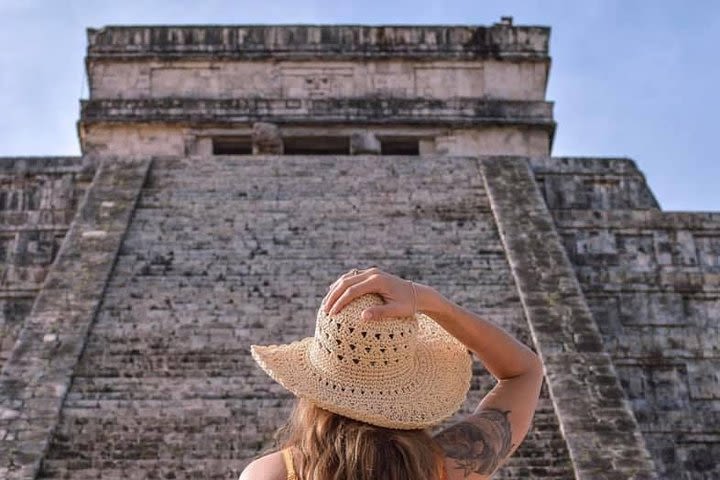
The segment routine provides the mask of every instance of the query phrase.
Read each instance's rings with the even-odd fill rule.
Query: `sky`
[[[493,25],[502,16],[512,16],[514,25],[549,25],[551,66],[546,99],[553,102],[556,127],[552,156],[630,157],[642,171],[663,211],[720,211],[720,167],[713,143],[719,134],[720,100],[716,91],[720,83],[720,2],[709,0],[687,2],[663,0],[443,0],[360,0],[274,0],[270,1],[182,0],[0,0],[0,156],[80,155],[76,126],[79,115],[79,100],[88,96],[84,59],[87,44],[86,29],[108,25],[187,24],[269,24],[308,23]]]

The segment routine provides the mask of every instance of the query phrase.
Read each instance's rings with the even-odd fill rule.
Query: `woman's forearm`
[[[490,373],[499,380],[508,379],[532,371],[538,371],[541,367],[540,359],[534,352],[503,329],[488,320],[482,318],[443,296],[436,290],[431,287],[415,282],[417,295],[418,310],[432,317],[438,324],[468,347],[479,359]]]

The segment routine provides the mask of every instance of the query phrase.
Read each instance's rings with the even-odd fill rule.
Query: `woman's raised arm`
[[[476,480],[487,479],[510,457],[524,439],[530,427],[537,404],[543,379],[542,363],[535,353],[499,326],[481,317],[449,300],[430,287],[416,283],[419,310],[430,316],[446,330],[467,346],[479,359],[498,382],[481,401],[473,413],[459,422],[436,433],[434,438],[447,454],[450,477]]]
[[[373,320],[388,316],[405,316],[417,311],[425,313],[471,350],[498,382],[478,405],[473,414],[435,434],[434,438],[446,453],[450,480],[461,479],[483,480],[489,478],[519,446],[529,430],[537,404],[543,379],[542,363],[534,352],[499,326],[454,303],[429,286],[411,282],[372,267],[355,275],[345,274],[331,286],[323,302],[324,311],[335,314],[354,298],[368,292],[378,292],[387,303],[369,308],[362,314],[366,319],[370,313]]]

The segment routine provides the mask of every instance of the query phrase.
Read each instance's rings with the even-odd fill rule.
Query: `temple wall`
[[[422,154],[471,155],[541,155],[549,149],[547,136],[544,132],[521,126],[491,126],[475,129],[429,128],[425,130],[390,126],[359,125],[350,127],[339,127],[307,128],[281,125],[280,130],[284,136],[312,135],[318,137],[318,142],[322,142],[324,137],[349,136],[354,132],[365,131],[381,136],[405,135],[416,136],[424,140]],[[84,127],[86,153],[98,156],[169,155],[212,154],[212,137],[251,134],[251,127],[241,125],[236,128],[206,129],[183,126],[156,124],[128,124],[101,124]]]
[[[90,66],[91,97],[123,99],[140,98],[232,98],[250,96],[273,98],[311,98],[385,96],[399,98],[422,97],[428,99],[445,99],[455,97],[482,97],[513,100],[544,100],[547,65],[537,62],[522,63],[493,61],[476,62],[462,61],[427,61],[375,60],[362,62],[336,61],[240,61],[186,60],[169,61],[135,60],[124,62],[96,62]]]

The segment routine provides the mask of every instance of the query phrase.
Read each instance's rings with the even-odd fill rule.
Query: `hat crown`
[[[321,307],[318,311],[314,340],[310,348],[310,359],[318,369],[340,383],[344,378],[357,380],[361,371],[361,377],[371,382],[375,379],[386,381],[395,377],[402,377],[415,369],[418,333],[419,327],[417,318],[413,316],[385,318],[377,320],[364,320],[361,316],[362,311],[371,306],[384,304],[382,297],[375,293],[368,293],[353,299],[338,313],[331,316],[326,314]]]

